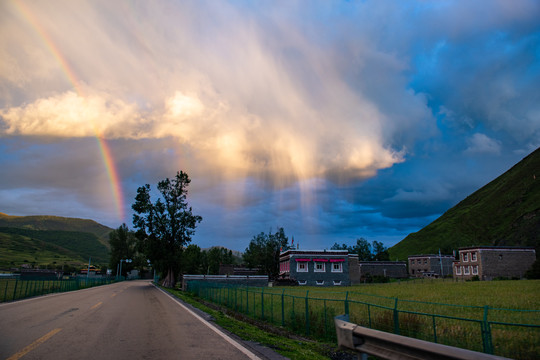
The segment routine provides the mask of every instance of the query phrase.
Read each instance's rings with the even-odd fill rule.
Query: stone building
[[[359,281],[358,271],[357,266],[351,266],[351,264],[358,264],[358,259],[357,255],[349,255],[347,250],[288,250],[280,254],[280,277],[292,279],[297,281],[299,285],[318,286],[347,286],[351,285],[351,278],[355,281]]]
[[[482,246],[480,247],[468,247],[459,249],[459,260],[454,261],[453,266],[453,274],[455,278],[467,280],[477,276],[481,280],[491,280],[498,277],[513,278],[522,278],[527,270],[530,268],[536,259],[535,249],[532,247],[494,247]]]
[[[402,261],[360,261],[359,264],[359,272],[360,280],[362,281],[370,277],[378,276],[383,277],[394,278],[399,279],[408,277],[406,262]]]
[[[452,265],[455,258],[451,255],[446,255],[426,254],[424,255],[412,255],[408,257],[409,273],[411,277],[443,277],[452,275]]]

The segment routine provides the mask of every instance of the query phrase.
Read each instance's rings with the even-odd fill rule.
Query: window
[[[323,262],[317,262],[315,263],[315,267],[314,271],[317,272],[325,272],[325,263]]]
[[[476,266],[472,266],[472,275],[478,275],[478,265],[474,265]]]
[[[472,252],[471,255],[471,261],[472,261],[476,262],[477,260],[477,254],[476,252]]]
[[[468,253],[462,253],[463,262],[468,262]]]
[[[316,280],[316,285],[324,285],[324,281],[322,280]]]
[[[333,285],[337,286],[341,285],[342,282],[340,281],[334,280],[333,283]]]
[[[428,260],[426,259],[424,259],[424,264],[427,264],[428,262]]]
[[[307,262],[297,262],[297,272],[308,272],[308,266]]]
[[[456,275],[460,275],[462,274],[461,267],[459,266],[455,266],[455,271]]]
[[[307,280],[299,280],[298,283],[300,285],[306,285],[307,284]]]
[[[470,273],[470,267],[468,266],[464,266],[464,275],[469,275]]]
[[[340,262],[338,263],[332,263],[332,272],[343,272],[342,263]]]
[[[415,264],[415,260],[411,260],[411,265],[414,265]]]

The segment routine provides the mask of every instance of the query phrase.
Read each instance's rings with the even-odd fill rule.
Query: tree
[[[350,248],[349,246],[345,244],[341,244],[341,245],[337,243],[333,243],[335,244],[329,249],[332,250],[349,250]]]
[[[372,259],[378,261],[386,261],[390,260],[389,254],[388,252],[388,248],[384,246],[383,242],[373,241],[372,244],[373,254]]]
[[[109,265],[110,269],[116,269],[121,259],[133,259],[136,254],[136,238],[134,232],[129,230],[125,223],[118,228],[109,233],[109,242],[111,250],[110,252]],[[123,263],[122,272],[124,274],[131,270],[136,264]],[[119,276],[123,274],[115,274]]]
[[[370,244],[367,240],[363,238],[359,238],[354,246],[349,246],[345,244],[334,243],[330,250],[348,250],[352,254],[357,254],[359,257],[359,261],[384,261],[389,260],[388,248],[386,248],[382,242],[374,241]]]
[[[283,247],[287,247],[288,240],[282,227],[275,234],[269,233],[267,234],[261,233],[253,237],[253,238],[243,254],[243,259],[248,267],[255,267],[260,269],[260,273],[266,274],[271,278],[277,277],[279,270],[279,259],[280,249]]]
[[[202,263],[202,253],[200,247],[194,244],[190,244],[183,252],[182,257],[182,272],[186,274],[203,274]]]
[[[164,275],[163,286],[168,287],[174,287],[177,276],[181,268],[181,258],[183,247],[189,243],[198,223],[202,221],[202,217],[193,214],[192,208],[187,205],[187,188],[191,181],[186,173],[180,170],[172,180],[168,178],[159,182],[157,188],[161,196],[152,204],[150,192],[150,185],[139,187],[132,208],[135,212],[133,219],[134,227],[139,230],[139,249],[151,262],[156,270]]]

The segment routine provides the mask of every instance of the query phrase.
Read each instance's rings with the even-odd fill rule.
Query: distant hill
[[[0,267],[17,267],[25,263],[31,263],[35,265],[57,265],[68,264],[72,265],[88,263],[88,257],[92,257],[92,263],[103,265],[108,264],[109,252],[108,234],[114,229],[109,228],[91,220],[50,216],[9,216],[0,212]]]
[[[11,216],[0,212],[0,227],[11,227],[35,230],[47,230],[70,231],[89,233],[93,234],[98,238],[100,242],[108,248],[109,246],[108,239],[108,235],[113,229],[98,223],[92,220],[86,219],[73,218],[54,216],[43,215],[29,216]]]
[[[389,249],[390,257],[394,259],[406,260],[408,255],[438,253],[439,248],[443,254],[452,254],[452,250],[456,250],[460,247],[484,245],[491,246],[534,246],[538,249],[540,242],[540,147],[502,175],[469,196],[426,227],[415,233],[411,233],[404,239]]]

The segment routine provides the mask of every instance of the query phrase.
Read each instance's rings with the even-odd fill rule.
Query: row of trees
[[[136,232],[129,230],[126,224],[122,224],[119,228],[112,231],[109,236],[109,242],[111,246],[111,251],[109,267],[115,270],[122,259],[132,259],[130,263],[123,263],[122,268],[122,276],[126,276],[127,273],[133,269],[137,269],[142,273],[149,265],[153,265],[141,250],[141,242]],[[231,250],[220,247],[213,247],[209,249],[203,250],[195,244],[191,244],[179,251],[179,272],[190,274],[218,274],[220,264],[235,264],[236,260]]]
[[[330,248],[333,250],[348,250],[349,253],[353,254],[357,254],[359,257],[359,261],[385,261],[390,260],[389,256],[388,249],[382,242],[374,241],[370,244],[367,240],[363,238],[358,238],[355,245],[350,245],[334,243],[334,245]]]

